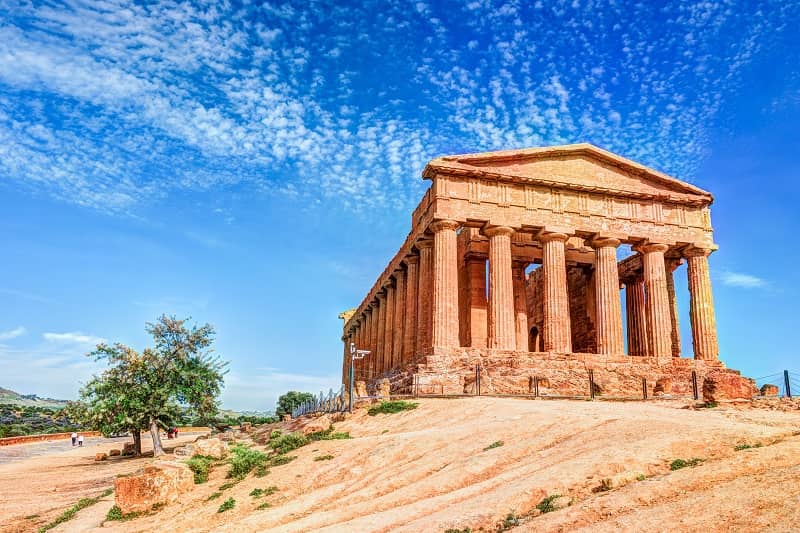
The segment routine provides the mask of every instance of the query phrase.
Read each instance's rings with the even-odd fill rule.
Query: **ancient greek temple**
[[[355,379],[374,389],[378,380],[389,381],[393,393],[409,393],[411,386],[456,393],[471,393],[480,379],[481,391],[502,393],[529,392],[533,385],[566,395],[585,392],[587,369],[593,370],[593,384],[599,394],[640,394],[650,388],[650,394],[687,394],[699,374],[701,387],[739,388],[742,396],[753,387],[750,382],[720,363],[708,257],[715,249],[710,217],[711,193],[589,144],[578,144],[442,157],[429,162],[421,176],[432,183],[412,215],[410,234],[356,309],[344,313],[343,383],[349,383],[351,343],[372,353],[354,363]],[[674,275],[684,270],[687,277],[693,353],[690,358],[681,353],[680,329]],[[481,378],[476,378],[475,366],[481,367]]]

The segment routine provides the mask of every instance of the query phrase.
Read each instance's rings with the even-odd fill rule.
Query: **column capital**
[[[661,253],[666,252],[669,248],[668,244],[659,243],[647,242],[636,245],[633,248],[634,251],[642,253],[661,252]]]
[[[511,236],[515,232],[514,228],[506,226],[485,226],[483,229],[483,233],[488,237],[492,237],[498,235],[504,235]]]
[[[415,246],[419,249],[429,249],[433,247],[433,240],[427,237],[423,237],[416,241]]]
[[[591,247],[595,249],[609,247],[617,248],[621,244],[621,240],[613,237],[607,237],[598,236],[586,240],[586,243]]]
[[[460,223],[453,220],[446,219],[444,220],[439,220],[435,221],[430,224],[430,229],[435,233],[445,230],[456,230],[460,227]]]
[[[542,243],[553,241],[558,241],[565,242],[569,239],[569,235],[565,233],[555,232],[544,232],[539,235],[538,240]]]
[[[420,259],[418,255],[409,255],[405,257],[403,261],[408,265],[409,264],[418,264]]]
[[[381,291],[376,294],[376,298],[377,298],[379,303],[385,300],[386,296],[386,293],[383,291]]]
[[[682,255],[687,258],[692,257],[698,257],[702,256],[707,257],[712,253],[718,249],[718,245],[697,245],[693,244],[683,248]]]

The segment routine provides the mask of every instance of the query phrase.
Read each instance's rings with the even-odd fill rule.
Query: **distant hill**
[[[68,401],[49,398],[42,398],[35,394],[21,394],[12,390],[0,387],[0,404],[24,406],[49,407],[59,408],[65,406]]]

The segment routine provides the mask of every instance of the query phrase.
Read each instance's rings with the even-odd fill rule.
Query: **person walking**
[[[84,436],[82,435],[78,435],[77,439],[79,448],[80,447],[82,447],[84,442]]]
[[[72,432],[71,437],[72,447],[76,446],[77,442],[77,434],[76,432]]]

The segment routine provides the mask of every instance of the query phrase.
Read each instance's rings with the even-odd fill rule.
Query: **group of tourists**
[[[77,446],[82,447],[84,442],[84,436],[75,432],[72,432],[71,437],[72,445],[73,447],[77,445]]]

